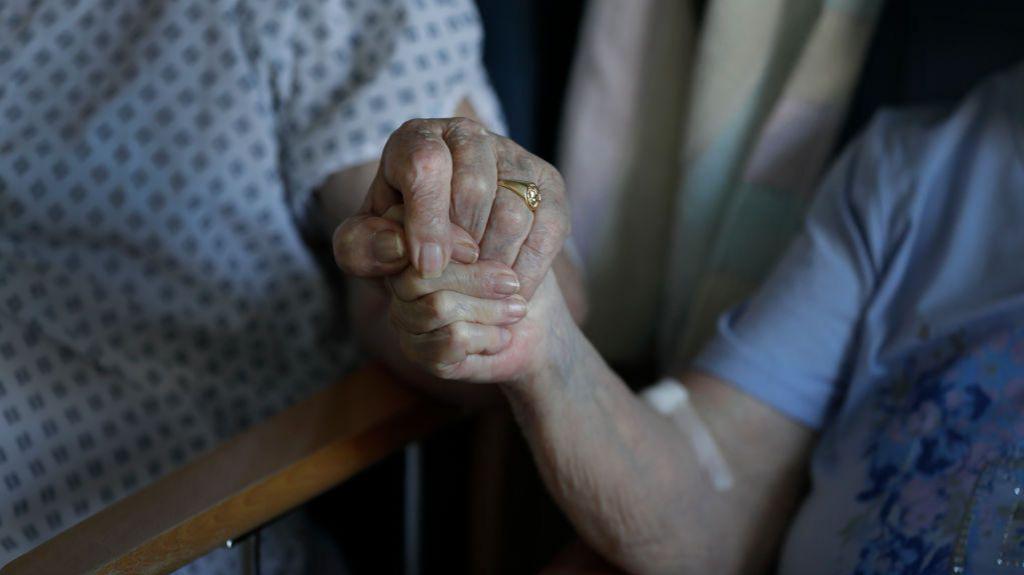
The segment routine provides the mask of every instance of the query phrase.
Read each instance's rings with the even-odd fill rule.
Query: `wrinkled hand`
[[[496,262],[482,261],[472,265],[452,264],[437,279],[423,279],[411,269],[387,280],[393,296],[389,316],[397,332],[403,354],[420,368],[439,378],[481,383],[510,382],[532,375],[543,369],[550,357],[562,354],[566,330],[575,330],[575,325],[566,307],[553,273],[547,274],[529,303],[519,295],[508,295],[515,287],[515,276],[508,267]]]
[[[451,260],[467,264],[479,259],[504,263],[515,271],[521,284],[520,295],[529,300],[549,270],[569,231],[569,216],[562,179],[554,168],[506,138],[490,133],[481,124],[465,118],[410,120],[393,133],[385,146],[380,165],[360,213],[343,222],[334,233],[334,253],[337,264],[348,274],[367,279],[397,274],[411,264],[423,278],[439,278]],[[517,194],[496,186],[498,178],[536,182],[544,198],[536,212],[531,212]],[[404,205],[405,227],[382,216],[399,203]]]

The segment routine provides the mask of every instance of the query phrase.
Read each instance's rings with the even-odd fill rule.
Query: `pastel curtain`
[[[673,193],[678,184],[682,124],[693,44],[692,13],[689,0],[591,0],[586,12],[564,112],[559,163],[565,177],[573,207],[573,236],[588,277],[591,301],[595,303],[588,324],[590,337],[606,356],[623,362],[641,356],[651,345],[665,279]]]
[[[569,93],[560,160],[574,205],[574,229],[590,285],[593,304],[588,331],[598,347],[613,361],[630,362],[657,359],[666,367],[688,360],[711,332],[717,315],[746,297],[755,288],[793,236],[832,151],[883,0],[710,0],[698,26],[691,2],[676,0],[591,0]]]

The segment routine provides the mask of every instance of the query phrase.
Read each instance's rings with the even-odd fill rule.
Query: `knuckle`
[[[419,297],[425,293],[423,286],[424,281],[410,267],[401,273],[401,274],[390,279],[391,288],[398,298],[405,301],[410,301]]]
[[[572,222],[570,217],[566,213],[563,218],[560,219],[560,233],[563,239],[570,237],[572,233]]]
[[[550,189],[560,192],[565,189],[564,179],[558,169],[548,162],[538,158],[537,160],[540,164],[540,170],[543,178],[549,182],[550,182]]]
[[[444,170],[449,160],[448,155],[443,151],[434,143],[429,143],[424,142],[409,151],[408,159],[411,175],[414,181],[418,182],[432,177],[438,174]]]
[[[426,295],[421,298],[422,304],[428,316],[439,318],[443,318],[448,314],[450,307],[449,297],[443,292],[435,292]]]
[[[417,274],[411,273],[408,277],[402,281],[401,292],[401,297],[408,301],[419,298],[429,293],[426,285],[426,281]]]
[[[567,217],[569,210],[565,194],[565,183],[562,175],[555,167],[543,160],[539,160],[542,164],[539,170],[538,184],[544,190],[545,194],[544,202],[547,206],[556,208]]]
[[[529,264],[531,269],[534,268],[542,262],[546,260],[549,255],[549,251],[542,246],[542,247],[535,246],[525,242],[521,247],[520,256],[521,260]]]
[[[413,118],[402,123],[396,131],[396,133],[417,133],[426,129],[428,124],[427,120],[419,118]]]
[[[470,329],[465,323],[459,322],[447,326],[449,340],[452,346],[457,349],[463,349],[468,346],[472,339],[472,335]]]
[[[464,170],[459,175],[459,181],[460,193],[464,194],[468,194],[475,198],[482,197],[488,197],[493,193],[496,183],[485,176],[476,171]]]
[[[451,118],[451,125],[460,129],[468,130],[469,129],[473,129],[479,126],[479,123],[471,118],[463,116],[459,116]]]
[[[510,235],[526,231],[530,225],[531,215],[524,210],[517,207],[509,207],[511,208],[498,210],[494,215],[493,225],[495,226],[497,232],[504,235]]]
[[[449,317],[453,319],[466,318],[474,317],[474,308],[471,302],[461,298],[452,302],[449,308]]]
[[[477,138],[485,137],[490,134],[483,125],[472,118],[464,117],[456,117],[451,119],[449,126],[449,131],[454,137]]]
[[[503,152],[501,156],[506,158],[517,155],[523,150],[519,144],[512,139],[506,136],[494,135],[493,137],[497,148]]]
[[[533,234],[536,239],[534,247],[539,251],[548,253],[558,251],[563,243],[566,236],[566,226],[560,220],[553,222],[539,222],[535,225]]]
[[[450,366],[441,360],[431,360],[426,367],[427,371],[434,376],[441,379],[451,379],[451,375],[448,375],[450,371]]]
[[[441,379],[449,380],[458,379],[458,369],[459,365],[456,363],[438,362],[433,365],[431,372],[437,377]]]

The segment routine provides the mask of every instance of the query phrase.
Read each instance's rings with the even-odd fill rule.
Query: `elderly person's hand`
[[[509,296],[507,280],[511,271],[500,264],[482,261],[471,265],[451,264],[438,279],[423,279],[412,269],[387,279],[393,296],[390,309],[390,318],[397,332],[401,348],[406,357],[421,369],[439,378],[481,383],[511,382],[535,375],[555,361],[571,357],[571,346],[578,331],[552,272],[547,274],[530,302],[518,295]]]
[[[385,278],[389,299],[389,319],[404,358],[421,371],[443,379],[482,382],[510,381],[533,374],[547,357],[543,352],[558,348],[548,336],[555,332],[563,333],[575,324],[556,282],[554,273],[548,273],[530,303],[519,294],[520,284],[518,277],[510,267],[498,261],[480,260],[469,264],[452,262],[438,278],[424,278],[410,265],[401,273]],[[404,220],[403,206],[394,206],[382,215],[383,220],[401,225]],[[530,322],[520,322],[529,315]],[[557,357],[567,357],[562,353],[555,353]]]
[[[501,262],[513,268],[521,284],[520,294],[528,300],[546,275],[570,230],[563,180],[554,168],[508,139],[489,132],[481,124],[466,118],[410,120],[393,133],[385,146],[380,166],[359,214],[344,221],[334,233],[335,260],[345,273],[366,279],[397,274],[411,264],[423,278],[439,278],[451,259],[465,263],[475,260],[474,246],[479,248],[479,259]],[[531,211],[522,197],[497,185],[499,179],[534,182],[544,198],[535,212]],[[402,225],[382,216],[397,204],[405,204],[404,242]]]

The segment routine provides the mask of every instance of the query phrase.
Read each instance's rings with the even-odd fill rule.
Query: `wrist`
[[[589,368],[590,356],[596,353],[576,324],[569,319],[552,328],[550,335],[539,348],[538,357],[523,374],[513,380],[500,384],[506,396],[514,396],[531,402],[542,398],[544,394],[557,392],[581,380],[580,373]]]

